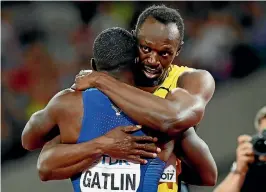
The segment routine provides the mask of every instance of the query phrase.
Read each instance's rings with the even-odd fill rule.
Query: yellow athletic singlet
[[[184,71],[189,71],[193,69],[191,68],[190,68],[182,66],[171,65],[171,66],[169,69],[169,74],[168,76],[164,81],[156,90],[153,94],[160,97],[165,98],[168,92],[177,87],[177,81],[179,77]],[[176,171],[177,169],[176,183],[168,183],[170,184],[164,183],[160,183],[158,187],[158,192],[177,192],[178,190],[178,175],[180,171],[181,169],[181,164],[179,160],[177,158],[177,160],[176,167],[177,165]],[[168,186],[168,185],[172,187],[170,189]]]

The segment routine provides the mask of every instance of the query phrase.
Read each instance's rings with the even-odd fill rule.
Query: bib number
[[[170,166],[166,167],[162,175],[161,174],[160,182],[176,182],[176,167],[172,166],[174,165],[168,165]]]

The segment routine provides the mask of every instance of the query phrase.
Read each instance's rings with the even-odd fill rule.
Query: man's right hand
[[[102,149],[104,154],[106,154],[114,158],[127,160],[131,162],[145,164],[148,162],[145,158],[155,158],[160,151],[161,153],[161,149],[156,146],[155,143],[158,139],[154,137],[148,136],[133,136],[132,133],[141,129],[141,126],[121,126],[113,129],[101,137],[101,143],[103,143]]]
[[[246,174],[248,170],[248,166],[249,164],[254,162],[254,156],[253,147],[251,143],[252,137],[248,135],[242,135],[238,137],[238,146],[236,152],[237,157],[236,161],[237,163],[237,167],[236,169],[239,173]]]

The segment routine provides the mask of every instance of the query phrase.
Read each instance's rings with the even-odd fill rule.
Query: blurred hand
[[[261,156],[260,155],[259,160],[262,161],[266,162],[266,156]]]
[[[91,70],[81,70],[78,75],[77,74],[75,78],[75,82],[71,87],[72,89],[80,91],[86,90],[86,89],[95,87],[95,83],[98,78],[103,75],[105,74],[103,73]]]
[[[236,158],[237,166],[236,170],[241,173],[246,174],[246,173],[248,170],[248,164],[253,163],[254,161],[254,156],[253,147],[251,143],[250,144],[252,137],[248,135],[242,135],[238,137],[238,146],[236,152]]]
[[[103,136],[102,137],[104,154],[106,154],[114,158],[127,160],[131,162],[138,163],[146,164],[147,160],[144,159],[147,158],[155,158],[160,151],[161,153],[161,149],[156,146],[155,143],[158,139],[154,137],[148,136],[133,136],[132,133],[141,129],[141,127],[139,126],[121,126],[113,129]]]

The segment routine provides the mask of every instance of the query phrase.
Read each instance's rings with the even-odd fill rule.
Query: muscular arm
[[[59,131],[57,124],[57,116],[60,114],[59,111],[62,107],[62,102],[60,101],[60,97],[66,94],[66,93],[73,92],[73,90],[63,90],[55,95],[49,102],[46,107],[42,110],[36,112],[31,116],[24,129],[22,133],[21,139],[23,147],[28,150],[34,150],[43,147],[44,144],[51,139],[49,136],[53,138],[55,136],[59,134],[58,129]]]
[[[199,185],[212,186],[216,184],[217,178],[217,168],[215,162],[209,149],[206,143],[198,136],[193,128],[189,128],[183,135],[179,144],[175,149],[175,153],[179,156],[181,156],[182,162],[182,172],[181,179],[186,182],[193,185]]]
[[[46,141],[45,137],[56,125],[56,118],[53,106],[55,103],[53,98],[44,109],[36,112],[31,116],[24,129],[22,133],[22,137],[21,138],[23,147],[28,150],[34,150],[38,148],[40,148],[44,145]]]
[[[179,88],[174,89],[168,96],[166,100],[141,90],[118,81],[111,77],[104,75],[99,76],[95,83],[95,86],[102,91],[118,105],[123,111],[140,124],[145,125],[157,131],[166,132],[170,135],[173,136],[190,127],[199,123],[203,116],[206,105],[213,95],[215,85],[212,76],[207,71],[199,70],[195,70],[191,72],[185,72],[179,77],[178,84]]]
[[[158,153],[161,151],[153,144],[158,140],[152,137],[146,136],[134,136],[130,133],[140,129],[140,127],[132,126],[124,126],[122,127],[117,127],[109,131],[109,132],[102,136],[89,141],[83,143],[73,144],[61,144],[60,142],[61,138],[57,137],[50,142],[46,143],[40,154],[37,167],[39,171],[40,178],[44,181],[51,180],[56,180],[69,178],[78,173],[82,172],[84,169],[89,167],[96,160],[97,160],[104,154],[117,159],[124,159],[132,162],[141,163],[145,163],[146,160],[143,158],[155,158],[154,153]]]
[[[67,179],[78,173],[83,171],[83,170],[91,165],[103,155],[102,149],[104,140],[104,138],[100,137],[90,141],[82,143],[76,144],[60,144],[60,136],[57,137],[45,144],[40,154],[38,159],[37,168],[39,172],[39,175],[42,181],[53,180],[58,180]]]

